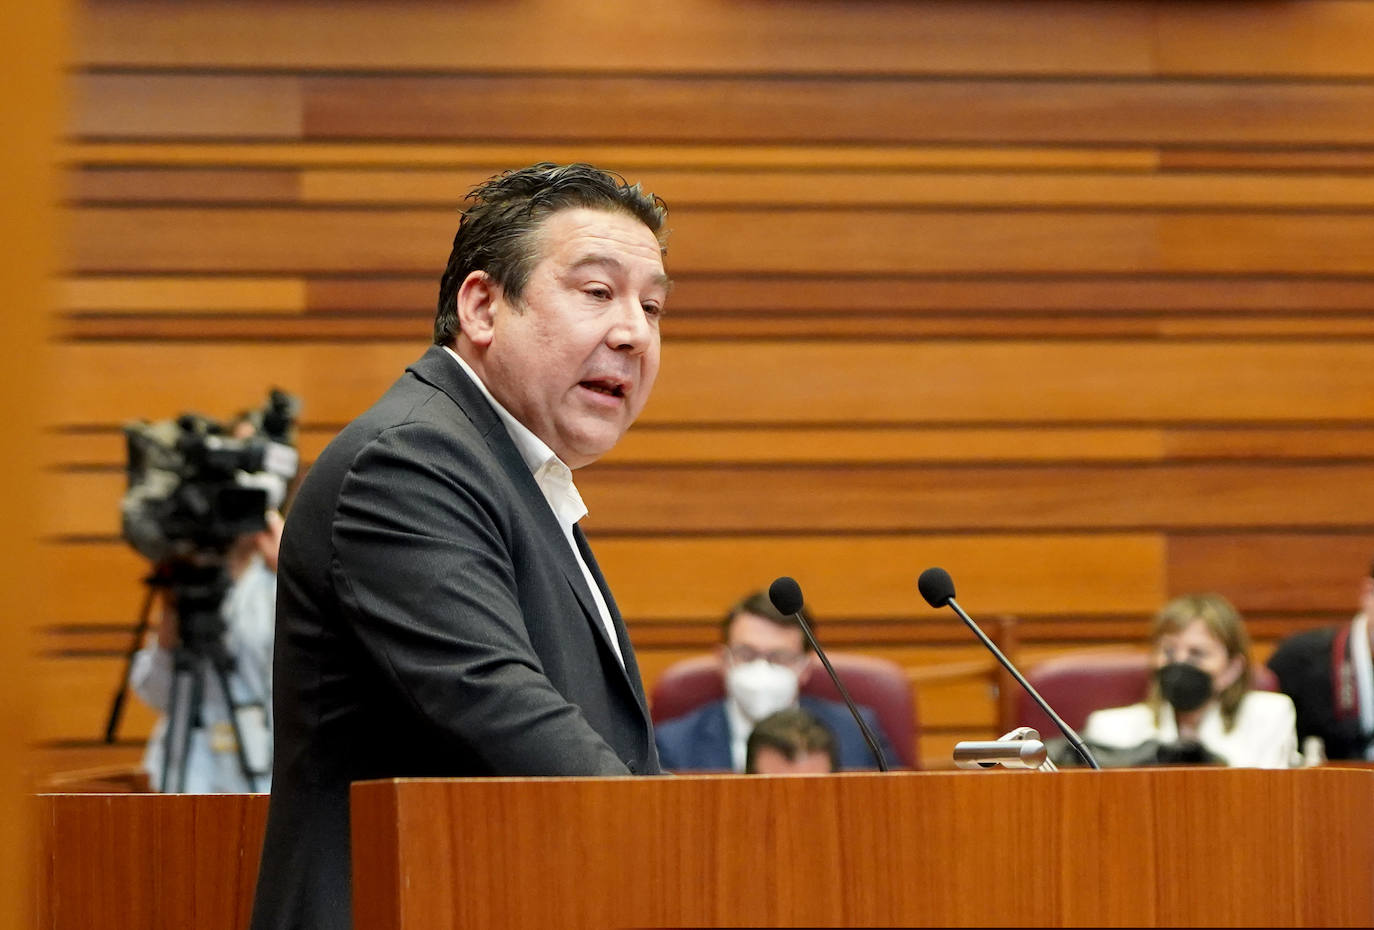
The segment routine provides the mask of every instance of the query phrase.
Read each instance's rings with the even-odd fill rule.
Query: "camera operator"
[[[195,669],[204,698],[193,709],[196,718],[187,722],[190,729],[182,771],[184,793],[238,793],[270,790],[271,754],[271,679],[275,616],[277,554],[284,520],[277,510],[267,510],[264,530],[238,535],[225,551],[224,568],[229,583],[219,610],[224,624],[223,643],[233,665],[227,676],[230,701],[226,699],[219,679],[206,664]],[[158,626],[130,662],[128,684],[138,697],[161,714],[148,742],[142,763],[154,790],[179,790],[163,778],[167,760],[167,729],[175,724],[168,718],[176,676],[176,651],[181,641],[175,587],[162,587],[159,592]],[[234,727],[230,721],[230,706],[237,710],[238,730],[252,774],[251,784],[240,759]],[[242,417],[233,428],[234,437],[249,438],[255,431],[253,424]]]

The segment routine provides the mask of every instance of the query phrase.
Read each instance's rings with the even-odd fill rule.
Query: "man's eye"
[[[610,299],[611,295],[609,288],[601,286],[587,287],[585,292],[590,296],[600,300]]]
[[[642,307],[645,313],[652,317],[660,316],[663,312],[663,308],[659,305],[654,303],[643,303]]]

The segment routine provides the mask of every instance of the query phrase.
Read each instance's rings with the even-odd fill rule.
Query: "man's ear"
[[[493,335],[496,305],[503,294],[499,285],[487,272],[476,270],[469,273],[460,286],[456,299],[457,315],[462,336],[475,345],[484,347],[490,344]]]

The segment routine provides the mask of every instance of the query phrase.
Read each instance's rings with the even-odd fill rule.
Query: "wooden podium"
[[[354,785],[355,922],[358,930],[531,927],[556,928],[774,926],[1367,926],[1374,924],[1374,770],[1332,767],[1290,771],[1179,768],[1046,773],[993,771],[802,776],[684,776],[661,778],[391,780]],[[265,798],[47,795],[40,928],[244,930],[251,897]]]

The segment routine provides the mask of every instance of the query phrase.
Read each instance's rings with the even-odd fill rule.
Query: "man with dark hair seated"
[[[838,751],[834,737],[830,730],[814,716],[799,707],[781,710],[765,718],[755,726],[747,741],[745,772],[752,774],[830,773],[839,769]]]
[[[725,697],[655,726],[655,739],[663,768],[670,771],[745,771],[746,741],[753,727],[769,715],[783,709],[801,707],[822,722],[835,735],[840,769],[874,769],[879,766],[861,731],[844,703],[799,694],[808,677],[817,671],[810,657],[810,645],[797,618],[779,613],[764,591],[750,594],[732,607],[723,619],[720,652],[725,671]],[[886,759],[897,757],[871,708],[859,708]],[[803,607],[803,617],[814,632],[816,623]]]

